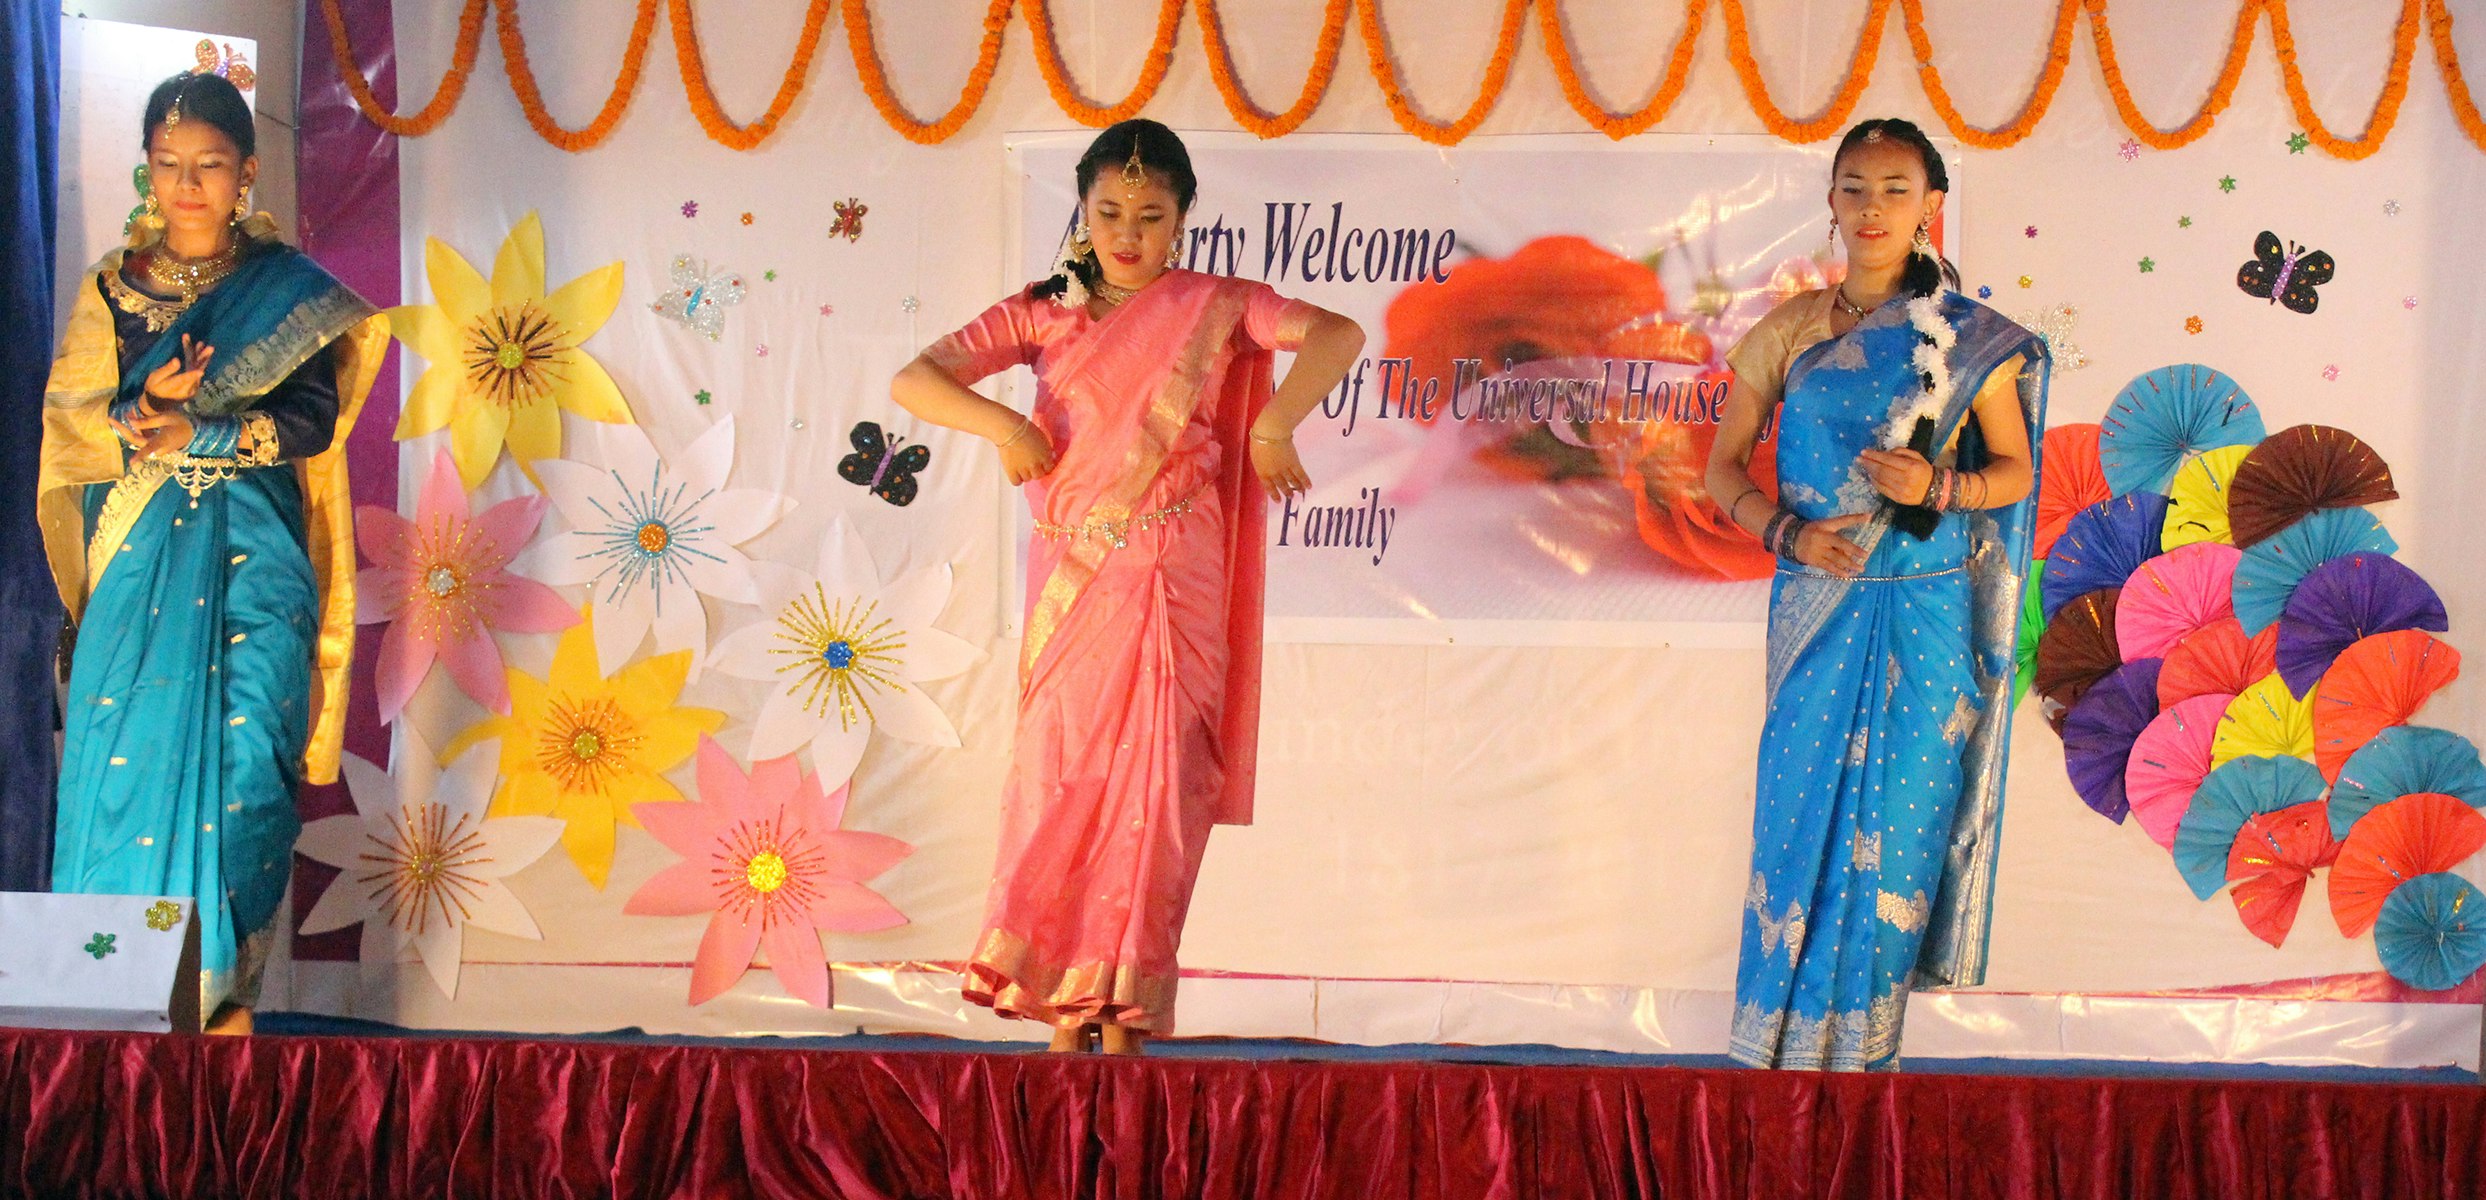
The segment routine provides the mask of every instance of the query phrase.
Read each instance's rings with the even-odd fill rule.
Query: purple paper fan
[[[2166,496],[2152,492],[2137,492],[2104,500],[2074,515],[2048,555],[2048,567],[2041,584],[2041,605],[2048,621],[2072,599],[2094,590],[2121,587],[2142,563],[2162,553],[2162,530],[2169,502]]]
[[[2435,590],[2410,568],[2383,552],[2356,552],[2329,559],[2307,572],[2288,600],[2278,623],[2275,664],[2293,694],[2302,697],[2316,684],[2340,653],[2362,637],[2411,628],[2441,633],[2448,630],[2447,610]]]
[[[2082,800],[2101,815],[2120,824],[2130,810],[2124,782],[2130,753],[2139,735],[2158,714],[2157,681],[2162,659],[2144,658],[2127,663],[2108,673],[2087,691],[2066,717],[2063,732],[2067,772]]]

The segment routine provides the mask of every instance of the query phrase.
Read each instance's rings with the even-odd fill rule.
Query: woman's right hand
[[[1851,577],[1861,572],[1867,557],[1866,551],[1844,536],[1844,531],[1867,520],[1868,514],[1852,513],[1806,523],[1798,537],[1795,556],[1800,563],[1839,577]]]
[[[145,382],[143,403],[150,410],[162,410],[185,405],[193,398],[203,379],[203,374],[214,354],[214,348],[202,342],[195,344],[187,333],[181,335],[181,352],[152,371]]]
[[[1008,481],[1015,487],[1049,474],[1055,467],[1055,455],[1048,436],[1040,424],[1023,418],[1024,422],[1016,433],[996,444],[1001,466]]]

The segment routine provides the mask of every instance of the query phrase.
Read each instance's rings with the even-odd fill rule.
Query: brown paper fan
[[[2320,508],[2365,506],[2398,496],[2388,467],[2376,452],[2354,435],[2333,427],[2304,423],[2268,436],[2245,457],[2228,489],[2228,517],[2235,545],[2245,548],[2274,534]]]
[[[2123,664],[2116,634],[2116,612],[2122,589],[2110,588],[2084,593],[2068,603],[2047,623],[2038,643],[2033,689],[2046,699],[2049,719],[2060,733],[2064,716],[2097,681]]]

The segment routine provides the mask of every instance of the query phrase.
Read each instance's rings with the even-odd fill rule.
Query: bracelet
[[[1936,507],[1936,502],[1943,483],[1944,469],[1937,466],[1929,467],[1929,478],[1923,495],[1917,503],[1921,507]]]
[[[1267,437],[1255,431],[1247,431],[1249,437],[1252,442],[1268,445],[1279,445],[1291,443],[1292,439],[1292,432],[1275,437]]]
[[[1736,523],[1740,529],[1740,523],[1737,515],[1739,510],[1741,500],[1762,493],[1756,485],[1747,487],[1746,491],[1738,495],[1730,504],[1728,514],[1731,523]]]
[[[1005,449],[1025,436],[1033,427],[1033,422],[1022,416],[1021,425],[1007,438],[995,444],[997,449]]]
[[[1790,519],[1781,530],[1777,550],[1780,556],[1790,560],[1797,560],[1797,551],[1802,533],[1811,523],[1790,512]]]

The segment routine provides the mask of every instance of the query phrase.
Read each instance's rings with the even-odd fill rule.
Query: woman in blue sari
[[[1769,617],[1766,720],[1759,755],[1752,869],[1746,895],[1730,1054],[1746,1065],[1838,1070],[1895,1068],[1906,999],[1912,986],[1966,986],[1982,981],[1999,824],[2019,596],[2030,547],[2037,433],[2043,426],[2046,350],[2038,337],[1956,291],[1957,276],[1932,247],[1931,228],[1947,192],[1947,171],[1921,132],[1905,121],[1877,119],[1851,129],[1834,157],[1830,207],[1849,262],[1843,283],[1789,299],[1762,319],[1728,357],[1736,377],[1706,476],[1711,496],[1780,556]],[[1776,498],[1752,482],[1748,466],[1763,420],[1780,404]]]
[[[215,1028],[244,1033],[297,830],[296,784],[334,780],[353,618],[351,514],[341,449],[386,344],[385,318],[249,214],[247,194],[256,167],[250,110],[230,83],[214,75],[179,75],[155,89],[142,126],[151,188],[128,249],[107,254],[79,288],[47,391],[39,512],[51,567],[76,630],[63,717],[65,739],[51,882],[57,892],[194,897],[201,944],[201,1014],[223,1013]]]

